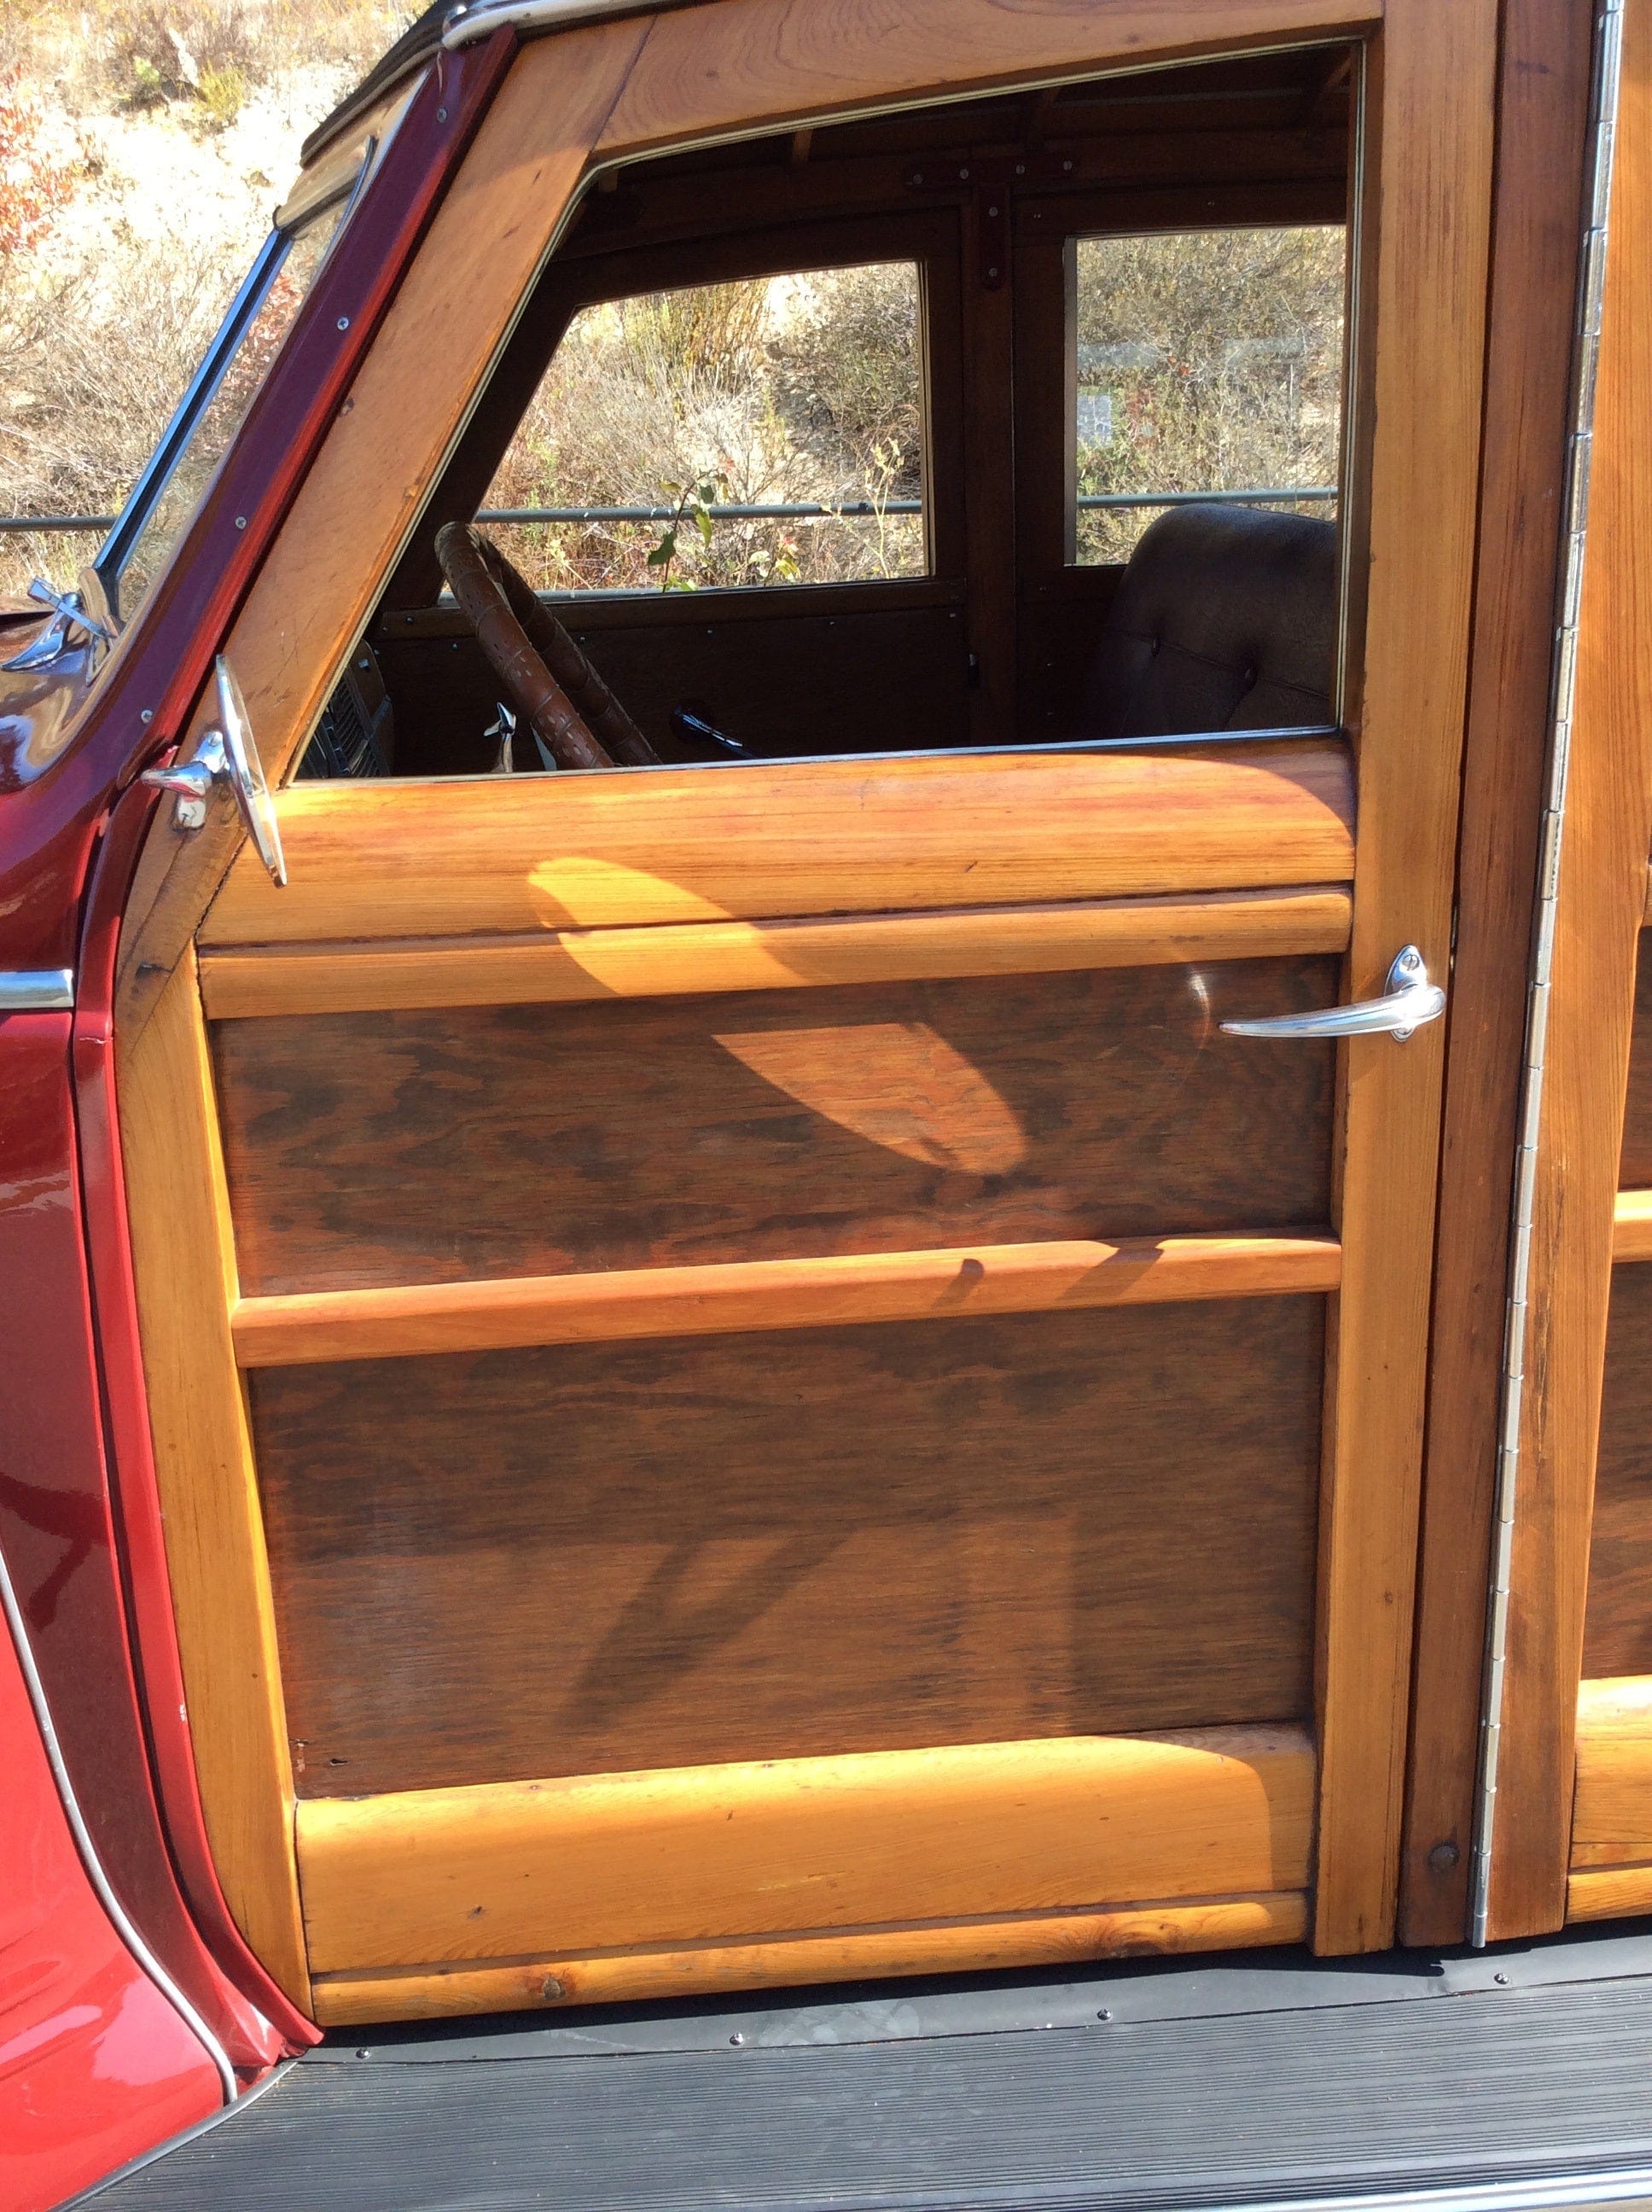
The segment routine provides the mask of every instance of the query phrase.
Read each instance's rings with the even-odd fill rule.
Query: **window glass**
[[[117,586],[121,620],[129,621],[169,555],[263,383],[346,210],[339,201],[311,221],[288,240],[262,300],[193,427],[120,569]]]
[[[488,532],[540,591],[670,591],[911,576],[926,573],[920,276],[914,263],[885,263],[683,289],[589,306],[576,314],[518,429],[481,510]],[[488,521],[498,510],[533,512],[533,520]]]
[[[1169,494],[1313,492],[1318,498],[1267,501],[1282,509],[1333,515],[1339,453],[1345,238],[1342,227],[1319,225],[1078,240],[1076,243],[1076,559],[1081,565],[1122,562]]]

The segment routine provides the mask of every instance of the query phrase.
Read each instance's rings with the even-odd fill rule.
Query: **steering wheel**
[[[489,663],[557,769],[585,769],[659,763],[659,756],[604,682],[579,646],[518,571],[485,536],[471,526],[456,520],[443,526],[434,541],[436,556],[460,611],[469,623]]]

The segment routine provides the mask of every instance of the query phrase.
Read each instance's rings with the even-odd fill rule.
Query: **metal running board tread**
[[[299,2061],[252,2100],[80,2201],[103,2212],[1130,2212],[1408,2197],[1462,2211],[1652,2199],[1652,1936],[1613,1934],[1459,1958],[1399,1954],[1364,1963],[1283,1954],[1029,1977],[810,1992],[735,2007],[683,2005],[354,2032]]]

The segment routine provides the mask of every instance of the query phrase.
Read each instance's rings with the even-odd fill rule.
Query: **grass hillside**
[[[293,179],[303,137],[410,21],[416,9],[382,0],[0,0],[0,509],[8,514],[109,514],[120,505]],[[0,538],[0,591],[12,592],[35,573],[70,582],[96,539],[56,535]]]

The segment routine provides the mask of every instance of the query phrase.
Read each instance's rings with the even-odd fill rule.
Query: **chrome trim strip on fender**
[[[86,1875],[106,1915],[134,1960],[201,2044],[219,2076],[226,2106],[235,2104],[240,2091],[231,2061],[209,2026],[149,1948],[117,1897],[99,1860],[74,1792],[29,1642],[7,1561],[0,1552],[0,1611],[3,1612],[57,1791]]]
[[[22,1012],[72,1010],[75,1004],[75,981],[73,971],[67,969],[34,971],[0,971],[0,1015]]]

